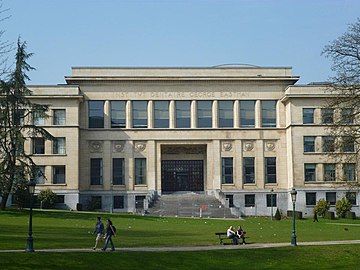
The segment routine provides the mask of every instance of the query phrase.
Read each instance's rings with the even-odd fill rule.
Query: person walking
[[[97,217],[97,222],[95,226],[95,228],[93,234],[93,235],[96,234],[95,245],[93,248],[93,250],[96,250],[98,244],[103,235],[104,231],[104,226],[101,220],[101,217]]]
[[[115,248],[112,240],[112,236],[116,236],[116,229],[114,225],[113,227],[112,221],[109,219],[107,219],[106,233],[105,238],[105,244],[103,248],[101,249],[104,251],[106,251],[107,248],[109,243],[111,244],[111,251],[115,251]]]

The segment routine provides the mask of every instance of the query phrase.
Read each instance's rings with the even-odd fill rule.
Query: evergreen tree
[[[25,153],[23,147],[27,138],[38,137],[42,137],[46,139],[53,139],[50,133],[38,126],[34,125],[32,119],[35,117],[47,117],[46,112],[48,108],[46,105],[37,104],[32,102],[30,97],[33,92],[27,88],[26,83],[29,79],[26,73],[34,69],[26,61],[33,55],[26,52],[26,42],[22,42],[18,38],[15,60],[15,67],[7,79],[0,81],[0,195],[2,198],[0,208],[5,209],[7,200],[10,194],[13,194],[20,187],[24,187],[29,179],[39,173],[36,169],[36,165],[29,153]]]

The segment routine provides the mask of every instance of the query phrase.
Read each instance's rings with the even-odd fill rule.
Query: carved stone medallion
[[[125,142],[123,141],[113,141],[113,152],[122,152],[124,149]]]
[[[103,141],[89,141],[89,144],[90,152],[98,152],[96,153],[102,152],[103,148]]]
[[[253,150],[254,146],[254,142],[252,141],[245,141],[244,144],[244,151],[249,151]]]
[[[232,147],[232,142],[228,141],[222,143],[222,147],[224,151],[229,151],[231,150],[233,146]]]
[[[269,141],[265,142],[265,149],[268,151],[274,151],[275,147],[276,146],[275,141]]]
[[[146,148],[146,142],[135,142],[134,145],[135,150],[139,152],[143,152]]]

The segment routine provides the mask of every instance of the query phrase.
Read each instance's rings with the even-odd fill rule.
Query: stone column
[[[85,128],[89,128],[89,101],[85,101],[87,102],[84,102],[85,108],[84,107],[85,112],[82,117],[84,118],[81,118],[85,121],[83,122],[85,126]],[[80,106],[79,107],[80,109]]]
[[[276,102],[276,126],[278,129],[281,125],[281,111],[280,113],[281,107],[280,108],[281,104],[281,103],[278,99]]]
[[[130,100],[129,99],[126,103],[126,127],[127,129],[131,129],[132,127],[132,105]]]
[[[175,128],[176,117],[175,112],[175,101],[173,100],[171,100],[169,106],[169,128]]]
[[[155,190],[156,188],[156,170],[157,166],[156,161],[156,145],[154,140],[151,140],[147,142],[146,151],[147,149],[147,182],[148,190]]]
[[[197,104],[195,100],[194,100],[192,101],[191,102],[191,128],[196,128],[197,126]]]
[[[243,169],[242,158],[243,160],[242,141],[240,140],[235,140],[233,145],[234,153],[235,151],[234,162],[234,183],[237,189],[243,189],[243,182],[242,175]]]
[[[110,101],[108,100],[107,99],[104,103],[104,128],[107,129],[111,128],[111,114]]]
[[[262,140],[258,140],[254,142],[255,144],[255,174],[256,186],[259,188],[265,188],[264,169],[264,141]]]
[[[255,105],[255,128],[260,128],[261,126],[261,102],[260,100],[256,100]]]
[[[216,189],[221,189],[221,144],[220,140],[214,140],[212,144],[213,155],[211,161],[210,165],[211,164],[213,168],[213,180],[212,178],[213,184],[213,188]]]
[[[239,121],[240,117],[239,112],[240,107],[239,106],[239,100],[235,100],[234,103],[233,113],[234,123],[234,128],[239,128]]]
[[[318,163],[316,166],[316,181],[324,181],[324,168],[322,163]]]
[[[135,180],[134,167],[135,159],[132,157],[128,159],[128,176],[129,174],[128,181],[128,190],[134,190]]]
[[[155,180],[156,190],[159,192],[161,192],[161,145],[162,144],[158,143],[156,145],[155,143],[156,150],[155,155],[156,153],[156,165],[157,163],[156,170],[156,182]]]
[[[106,190],[110,190],[111,182],[111,175],[112,169],[111,171],[112,165],[111,152],[111,141],[103,141],[103,189]]]
[[[212,127],[214,128],[218,128],[218,101],[216,100],[213,101],[212,112]]]
[[[148,102],[148,128],[153,128],[154,126],[154,115],[153,106],[153,102],[154,101],[150,100]]]

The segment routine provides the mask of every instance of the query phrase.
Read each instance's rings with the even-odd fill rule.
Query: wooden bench
[[[214,234],[217,235],[219,239],[219,244],[224,245],[232,245],[233,243],[232,239],[231,239],[227,237],[227,233],[225,232],[218,232]],[[228,240],[228,242],[224,243],[224,240]],[[248,237],[244,237],[244,239],[250,238]]]

